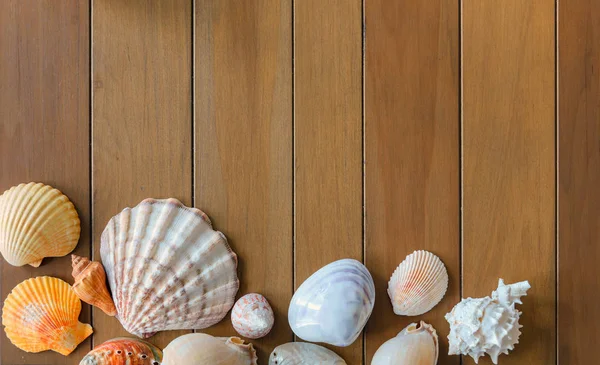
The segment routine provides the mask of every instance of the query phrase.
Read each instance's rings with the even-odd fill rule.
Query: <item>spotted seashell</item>
[[[254,339],[260,338],[266,336],[271,330],[274,324],[274,314],[271,307],[265,297],[259,294],[253,293],[244,296],[237,301],[232,310],[231,318],[234,329],[241,335],[247,338]]]
[[[313,365],[317,364],[322,365],[346,365],[346,362],[342,358],[332,351],[326,348],[314,344],[298,342],[290,342],[276,347],[269,357],[269,365]]]
[[[160,365],[163,357],[162,351],[157,347],[145,341],[132,338],[116,338],[105,342],[95,348],[91,351],[81,360],[80,365]]]

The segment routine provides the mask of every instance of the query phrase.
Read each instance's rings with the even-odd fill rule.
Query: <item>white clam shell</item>
[[[498,288],[492,293],[491,297],[462,299],[445,317],[450,324],[449,345],[449,355],[470,355],[478,364],[478,359],[486,353],[490,356],[494,364],[498,364],[498,355],[503,354],[508,354],[509,350],[513,350],[519,339],[521,326],[519,320],[521,313],[515,309],[515,303],[522,304],[520,297],[525,295],[530,286],[527,281],[506,285],[500,278]]]
[[[439,347],[438,338],[435,329],[431,326],[421,321],[419,326],[415,323],[411,324],[404,329],[395,337],[389,340],[379,347],[374,356],[371,365],[436,365],[439,353]]]
[[[110,220],[101,237],[101,255],[117,312],[117,317],[126,331],[141,337],[148,337],[158,331],[182,329],[201,329],[212,325],[224,318],[233,305],[239,285],[236,271],[237,257],[231,250],[223,234],[213,230],[207,216],[201,210],[186,207],[175,199],[158,200],[146,199],[134,208],[127,208]]]
[[[435,255],[427,251],[420,250],[414,252],[406,257],[404,261],[398,266],[388,283],[388,294],[391,300],[394,312],[398,315],[413,316],[424,314],[430,310],[441,301],[446,292],[448,285],[448,276],[447,271],[442,261]]]
[[[321,342],[343,347],[348,346],[354,342],[364,327],[373,309],[375,298],[375,287],[370,273],[362,263],[352,259],[342,259],[334,262],[320,269],[307,279],[298,289],[292,298],[288,313],[289,323],[294,333],[303,340],[313,342]]]
[[[297,342],[290,342],[276,347],[269,357],[269,365],[313,365],[317,364],[326,365],[346,365],[346,362],[342,358],[332,351],[326,348],[314,344]]]
[[[271,307],[265,297],[259,294],[252,293],[242,296],[236,303],[233,308],[231,316],[232,324],[235,330],[241,335],[247,338],[254,339],[260,338],[266,336],[271,330],[274,324],[274,314]]]
[[[251,344],[244,344],[244,341],[236,337],[224,338],[219,338],[200,333],[194,333],[181,336],[172,341],[163,351],[163,361],[161,365],[257,365],[257,358],[255,350]]]

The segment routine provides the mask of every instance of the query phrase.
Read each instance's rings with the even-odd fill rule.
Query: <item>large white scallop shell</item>
[[[486,353],[490,356],[494,364],[498,364],[498,355],[503,354],[508,354],[509,350],[513,350],[519,339],[521,326],[519,320],[521,313],[515,309],[515,303],[522,304],[520,297],[525,296],[530,286],[528,281],[505,285],[502,279],[499,279],[498,288],[492,292],[491,297],[462,299],[445,317],[450,324],[449,345],[449,355],[470,355],[478,364],[478,359]]]
[[[371,365],[436,365],[438,360],[439,350],[438,336],[435,330],[432,326],[421,321],[419,326],[415,323],[411,324],[404,329],[395,337],[389,340],[379,347],[374,356]]]
[[[257,365],[257,358],[253,344],[244,344],[244,341],[237,337],[223,338],[219,338],[201,333],[194,333],[181,336],[172,341],[163,351],[163,360],[162,365]]]
[[[269,365],[313,365],[317,364],[324,365],[346,365],[346,362],[334,352],[324,347],[309,343],[295,342],[290,342],[276,347],[269,357]]]
[[[127,208],[110,220],[101,237],[101,255],[117,311],[117,317],[127,331],[140,337],[149,337],[158,331],[182,329],[201,329],[212,325],[224,318],[233,305],[239,285],[236,271],[237,257],[231,250],[223,234],[213,230],[209,218],[200,210],[186,207],[175,199],[160,200],[146,199],[134,208]]]
[[[265,297],[259,294],[252,293],[242,296],[236,303],[233,308],[231,316],[232,324],[235,330],[241,335],[247,338],[254,339],[260,338],[266,336],[271,330],[274,324],[274,314],[271,307]]]
[[[427,251],[418,250],[414,252],[406,257],[404,261],[399,265],[393,274],[388,284],[388,294],[391,300],[394,312],[398,315],[415,316],[426,313],[439,303],[445,294],[448,286],[448,275],[445,267],[442,261],[435,255]]]
[[[303,340],[313,342],[321,342],[343,347],[348,346],[354,342],[361,332],[370,316],[373,309],[375,298],[375,287],[370,273],[362,263],[352,259],[342,259],[326,265],[304,281],[293,296],[289,307],[288,316],[289,323],[294,333]]]

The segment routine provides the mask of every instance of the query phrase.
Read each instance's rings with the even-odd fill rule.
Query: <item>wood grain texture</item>
[[[74,253],[85,256],[90,254],[89,123],[89,10],[88,3],[76,0],[58,2],[50,0],[37,2],[0,1],[0,112],[0,193],[19,183],[34,181],[45,183],[57,188],[67,195],[77,208],[82,226],[80,239]],[[70,255],[59,258],[44,259],[40,267],[13,267],[1,259],[1,284],[2,302],[18,283],[32,277],[48,275],[57,277],[72,284]],[[2,329],[0,340],[0,363],[4,365],[25,364],[78,364],[80,360],[91,348],[91,338],[86,339],[68,358],[51,351],[34,354],[26,353],[12,345]],[[90,324],[90,307],[84,304],[80,320]]]
[[[307,0],[295,2],[294,38],[295,46],[295,211],[295,287],[324,265],[343,258],[363,259],[362,167],[362,5],[360,0],[342,1]],[[363,354],[363,341],[361,336],[348,348],[333,348],[350,364],[362,364]]]
[[[375,309],[367,328],[366,343],[366,359],[369,364],[378,347],[411,323],[423,320],[436,328],[440,341],[440,356],[438,364],[459,364],[459,357],[447,355],[448,324],[443,317],[460,299],[459,226],[459,32],[458,1],[444,0],[426,2],[373,0],[365,3],[366,36],[365,79],[365,128],[366,264],[376,280],[377,297]],[[440,257],[446,266],[450,279],[448,290],[442,302],[422,317],[395,316],[386,290],[390,276],[407,255],[418,249],[431,251]]]
[[[292,92],[291,0],[196,1],[195,35],[195,204],[210,216],[216,228],[225,234],[239,259],[240,290],[237,297],[253,292],[261,293],[268,299],[276,315],[275,327],[266,338],[250,341],[257,347],[260,364],[267,364],[270,352],[278,345],[292,340],[292,333],[287,322],[287,310],[293,289],[292,266]],[[225,321],[202,332],[223,336],[236,335],[228,316]]]
[[[95,259],[99,260],[100,236],[109,219],[126,207],[133,207],[145,198],[177,198],[187,205],[192,205],[191,78],[191,3],[187,0],[159,1],[138,0],[134,1],[106,0],[93,0],[93,61],[93,230]],[[127,334],[117,320],[94,308],[95,345],[111,338]],[[161,347],[186,331],[167,331],[154,336],[148,340]]]
[[[523,311],[521,321],[523,334],[513,353],[500,359],[502,364],[552,364],[556,361],[555,300],[555,107],[555,2],[551,0],[520,1],[514,0],[500,2],[486,0],[463,2],[463,270],[463,297],[479,297],[489,295],[497,286],[499,277],[509,283],[528,279],[532,287],[519,309]],[[474,364],[473,359],[465,357],[465,364]],[[492,364],[487,356],[480,364]]]
[[[558,94],[559,100],[559,221],[559,247],[558,344],[559,364],[592,364],[598,361],[595,352],[600,336],[600,328],[595,324],[600,323],[600,308],[597,303],[600,298],[600,280],[597,264],[600,258],[600,53],[600,1],[573,0],[559,2],[559,60],[558,64],[559,84]]]

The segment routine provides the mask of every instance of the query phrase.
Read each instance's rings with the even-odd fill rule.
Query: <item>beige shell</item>
[[[271,330],[274,324],[274,314],[272,309],[265,297],[256,293],[250,293],[240,298],[234,306],[231,315],[231,319],[234,329],[241,335],[247,338],[254,339],[260,338],[266,336]]]
[[[439,353],[439,346],[437,334],[433,327],[421,321],[419,326],[415,323],[411,324],[404,329],[395,337],[389,340],[379,347],[374,356],[371,365],[436,365]]]
[[[0,251],[7,262],[14,266],[22,266],[28,264],[35,267],[39,267],[44,257],[59,257],[67,255],[76,247],[80,234],[80,221],[76,209],[69,199],[58,190],[50,186],[39,183],[19,184],[4,192],[0,197]]]
[[[162,365],[205,365],[257,365],[257,358],[255,350],[252,344],[244,344],[244,341],[237,337],[223,338],[217,338],[206,334],[198,333],[194,333],[181,336],[172,341],[163,351],[163,360]]]
[[[414,252],[406,257],[404,261],[399,265],[393,274],[388,284],[388,294],[392,303],[394,312],[398,315],[415,316],[423,314],[429,311],[441,301],[448,287],[448,275],[445,267],[442,261],[435,255],[427,251],[420,250]]]
[[[207,216],[198,209],[186,207],[175,199],[158,200],[146,199],[134,208],[127,208],[110,220],[101,237],[101,256],[117,311],[117,318],[128,332],[141,337],[148,337],[159,331],[185,329],[202,329],[221,321],[233,305],[239,285],[237,274],[237,258],[230,248],[224,235],[213,229]]]
[[[346,362],[334,352],[321,346],[309,343],[299,342],[290,342],[276,347],[269,357],[269,365],[313,365],[317,364],[324,365],[346,365]]]

